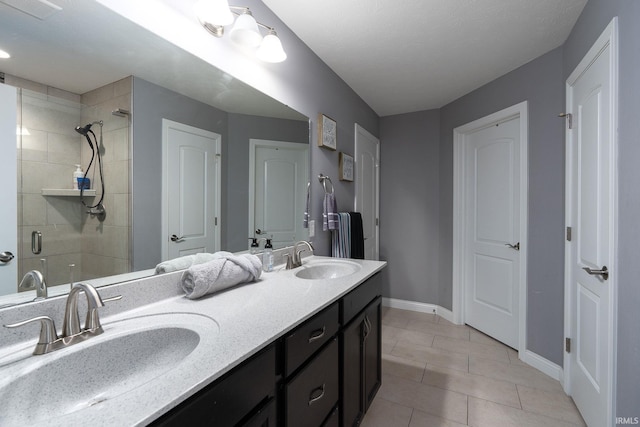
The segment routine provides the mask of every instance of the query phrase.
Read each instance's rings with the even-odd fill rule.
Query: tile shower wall
[[[118,108],[131,110],[131,79],[127,78],[87,93],[81,96],[10,76],[7,84],[23,88],[18,107],[18,119],[22,134],[18,139],[19,148],[18,169],[20,187],[18,191],[18,226],[21,248],[20,277],[32,269],[42,270],[40,259],[47,259],[47,280],[49,285],[69,283],[69,265],[74,264],[74,280],[83,280],[130,271],[130,204],[129,171],[130,158],[129,133],[129,119],[113,116],[110,112]],[[100,144],[102,154],[106,192],[103,203],[107,211],[105,222],[89,216],[77,197],[62,197],[42,196],[42,188],[71,188],[74,164],[82,164],[83,171],[89,163],[91,152],[85,138],[73,130],[77,127],[97,120],[104,120],[103,138]],[[35,229],[43,233],[42,254],[34,255],[31,250],[31,234]],[[99,173],[91,173],[92,187],[101,193]],[[85,198],[86,204],[98,202],[97,198]],[[92,130],[100,137],[99,126],[95,124]]]
[[[130,158],[129,117],[113,116],[112,111],[119,109],[131,111],[132,78],[128,77],[82,95],[82,124],[103,120],[102,132],[103,140],[99,143],[103,162],[103,173],[105,184],[105,195],[103,203],[106,210],[106,218],[102,223],[96,217],[86,216],[82,232],[82,259],[83,273],[87,279],[130,272],[130,245],[131,225],[130,216],[131,197],[130,184]],[[101,179],[97,168],[92,168],[90,176],[93,188],[101,194]],[[87,143],[83,143],[82,148],[83,165],[88,165],[92,153]],[[99,126],[95,124],[92,129],[100,139]],[[92,203],[98,202],[98,195]]]

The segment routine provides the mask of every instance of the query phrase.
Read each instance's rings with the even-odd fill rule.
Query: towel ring
[[[327,182],[328,181],[331,186],[331,191],[330,193],[333,194],[334,192],[334,188],[333,184],[331,180],[328,176],[322,174],[322,173],[318,175],[318,178],[321,183],[322,183],[325,193],[329,193],[327,190],[326,184]]]

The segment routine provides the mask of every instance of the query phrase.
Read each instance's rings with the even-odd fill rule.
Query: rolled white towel
[[[226,256],[201,264],[190,267],[182,274],[181,281],[182,288],[188,299],[196,299],[206,295],[220,291],[239,284],[255,281],[260,277],[262,270],[262,263],[257,256],[249,254],[245,254],[238,256],[230,254]]]
[[[222,251],[214,253],[200,253],[180,257],[160,263],[156,266],[155,271],[156,274],[162,274],[186,269],[194,265],[202,264],[210,261],[214,259],[220,258],[232,255],[230,252]]]

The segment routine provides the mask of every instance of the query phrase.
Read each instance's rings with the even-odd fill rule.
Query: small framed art
[[[339,179],[343,181],[354,181],[354,158],[351,156],[341,152],[339,154]]]
[[[323,114],[319,114],[318,123],[318,145],[332,150],[336,150],[337,146],[337,125],[335,121],[329,117]]]

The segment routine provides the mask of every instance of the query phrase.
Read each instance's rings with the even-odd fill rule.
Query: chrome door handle
[[[509,246],[508,247],[517,251],[521,250],[520,249],[520,242],[518,242],[514,245],[513,245],[509,243],[505,244],[505,246]]]
[[[593,275],[600,275],[602,276],[604,280],[608,280],[609,272],[607,267],[603,266],[600,270],[594,270],[588,267],[583,267],[583,271],[584,269],[588,274]]]
[[[14,255],[10,251],[7,251],[0,253],[0,262],[5,263],[7,263],[14,259]]]
[[[171,241],[176,243],[184,241],[184,236],[180,236],[179,238],[176,234],[174,234],[170,236],[170,239]]]

